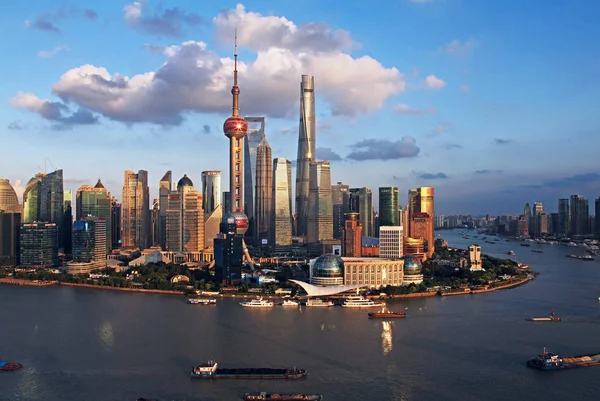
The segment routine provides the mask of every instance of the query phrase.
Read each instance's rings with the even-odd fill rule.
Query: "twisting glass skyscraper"
[[[316,143],[315,120],[314,76],[303,75],[301,84],[300,116],[296,179],[296,212],[297,216],[296,223],[297,230],[296,235],[301,236],[307,235],[309,207],[308,203],[310,182],[310,163],[315,161],[315,149]]]

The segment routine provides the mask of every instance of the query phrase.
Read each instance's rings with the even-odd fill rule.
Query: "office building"
[[[177,190],[168,195],[168,205],[166,213],[166,250],[174,252],[201,252],[204,248],[204,212],[202,208],[202,195],[194,189],[193,183],[187,175],[184,175],[177,184]]]
[[[400,224],[398,212],[399,198],[399,192],[397,187],[379,187],[379,226],[399,226]]]
[[[404,238],[402,226],[380,226],[379,247],[379,257],[386,259],[400,259],[403,255],[403,242]]]
[[[20,236],[21,212],[17,211],[8,211],[0,210],[0,266],[18,266],[20,261]],[[7,204],[5,202],[3,207],[12,206]]]
[[[568,237],[570,230],[570,217],[569,198],[563,198],[558,200],[558,224],[556,228],[556,232],[559,236],[564,237]]]
[[[600,197],[597,197],[595,201],[595,216],[594,229],[594,233],[596,237],[600,237]]]
[[[214,245],[213,241],[216,238],[220,231],[220,225],[223,215],[223,205],[221,201],[221,171],[202,171],[202,196],[204,215],[204,237],[204,249],[212,249]]]
[[[315,109],[314,76],[302,75],[300,87],[301,96],[300,99],[300,117],[298,147],[296,170],[296,235],[299,236],[308,236],[309,204],[309,199],[311,176],[311,162],[315,162],[316,142],[315,119]]]
[[[107,252],[110,252],[112,241],[111,237],[112,231],[112,199],[111,195],[104,186],[99,178],[94,188],[89,185],[84,185],[79,188],[76,193],[76,220],[81,220],[87,216],[91,216],[103,219],[105,223],[106,227],[105,233],[107,237],[104,242],[107,247]]]
[[[359,217],[363,232],[363,237],[374,237],[373,210],[372,191],[365,187],[360,188],[351,188],[349,196],[349,208],[351,212],[359,213]]]
[[[310,162],[310,183],[308,224],[307,243],[317,243],[324,240],[329,240],[333,238],[333,213],[331,183],[330,172],[330,164],[328,161]]]
[[[151,247],[160,247],[160,199],[153,199],[152,206],[150,212],[150,217]]]
[[[9,211],[20,212],[21,210],[16,192],[10,183],[8,179],[0,178],[0,211]]]
[[[271,228],[272,236],[271,245],[276,253],[287,253],[291,251],[292,239],[292,162],[284,158],[276,158],[273,160],[272,209],[272,220]]]
[[[121,231],[122,213],[122,204],[117,202],[116,198],[111,199],[111,207],[112,211],[111,216],[111,239],[112,243],[111,245],[111,249],[121,249],[121,237],[122,229]]]
[[[469,247],[470,265],[470,270],[473,271],[478,271],[482,270],[481,251],[481,247],[477,245],[470,245]]]
[[[342,256],[349,257],[362,257],[362,228],[360,224],[358,213],[350,212],[345,214],[345,225],[342,234],[341,247]]]
[[[71,255],[72,251],[72,236],[73,214],[73,198],[71,190],[64,190],[63,200],[64,202],[63,232],[63,238],[62,242],[65,255]]]
[[[572,195],[570,198],[570,212],[571,224],[570,233],[571,237],[588,235],[590,233],[589,226],[589,208],[587,199],[580,195]]]
[[[168,206],[168,197],[172,190],[172,173],[169,169],[161,179],[159,183],[159,196],[158,239],[158,243],[162,250],[166,249],[166,213]]]
[[[22,223],[20,229],[20,265],[24,267],[37,268],[51,268],[59,266],[59,262],[58,253],[59,249],[58,244],[58,228],[56,223],[37,222],[33,223]]]
[[[148,181],[148,173],[144,170],[139,170],[137,174],[127,169],[124,174],[124,184],[122,194],[122,206],[121,210],[122,220],[122,233],[121,238],[122,242],[121,247],[124,249],[137,249],[142,250],[148,248],[150,237],[150,203]]]
[[[89,273],[94,270],[102,269],[106,267],[107,253],[107,247],[106,242],[107,238],[106,231],[106,219],[93,216],[86,216],[74,222],[72,238],[73,260],[66,264],[66,272],[70,274],[80,274]]]
[[[256,182],[254,194],[255,194],[254,205],[255,232],[254,237],[256,246],[268,246],[270,237],[271,225],[273,172],[273,162],[271,148],[266,138],[263,132],[263,136],[256,150],[257,155],[256,160]]]
[[[342,236],[342,232],[345,222],[345,214],[349,212],[349,201],[350,197],[349,190],[349,185],[346,185],[338,181],[337,184],[332,184],[332,195],[333,213],[334,239],[340,239]]]
[[[265,137],[265,117],[245,117],[245,122],[249,124],[244,141],[244,172],[243,176],[244,182],[244,201],[245,207],[244,209],[249,221],[249,227],[246,233],[246,238],[254,243],[258,231],[255,220],[256,206],[256,194],[257,176],[258,172],[257,168],[258,150],[259,145]],[[272,167],[269,161],[269,169]],[[258,241],[255,245],[259,245]]]
[[[426,251],[427,258],[431,258],[434,251],[434,220],[435,216],[434,205],[434,188],[428,187],[422,187],[409,190],[408,217],[408,236],[415,239],[423,238]]]
[[[58,237],[57,241],[59,248],[63,248],[62,242],[64,239],[63,233],[64,215],[64,202],[63,173],[62,169],[49,173],[38,173],[27,183],[23,196],[23,222],[31,223],[36,222],[46,222],[55,224]]]

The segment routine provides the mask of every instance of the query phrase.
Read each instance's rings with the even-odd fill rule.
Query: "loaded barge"
[[[246,401],[321,401],[323,396],[313,394],[291,393],[272,393],[263,392],[259,393],[246,393],[243,399]]]
[[[299,379],[306,378],[308,374],[305,369],[287,368],[289,369],[281,368],[219,368],[217,362],[213,361],[208,362],[194,367],[190,375],[192,378],[215,379],[219,378],[242,379]]]
[[[554,310],[553,309],[549,317],[531,317],[526,319],[527,321],[538,322],[546,321],[551,322],[560,322],[562,318],[555,316]]]
[[[368,313],[368,317],[372,319],[375,318],[380,318],[384,319],[393,318],[404,318],[406,317],[406,313],[402,312],[395,312],[387,310],[385,307],[380,310],[381,311]]]
[[[527,366],[535,369],[547,371],[548,370],[558,370],[582,367],[595,366],[600,365],[600,353],[568,357],[560,357],[556,354],[550,352],[544,347],[543,353],[532,358],[527,361]]]

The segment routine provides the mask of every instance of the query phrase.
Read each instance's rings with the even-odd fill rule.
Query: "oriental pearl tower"
[[[223,216],[223,222],[230,226],[235,223],[235,234],[244,235],[248,229],[249,222],[247,217],[244,212],[243,171],[244,164],[243,159],[243,140],[247,133],[248,125],[244,118],[239,115],[239,97],[240,91],[237,80],[238,76],[237,65],[237,33],[235,39],[234,64],[234,82],[231,91],[233,96],[232,115],[224,121],[223,129],[224,133],[230,140],[229,154],[230,164],[229,168],[230,172],[230,188],[231,210]],[[253,267],[252,262],[245,243],[242,238],[243,251],[248,263]]]

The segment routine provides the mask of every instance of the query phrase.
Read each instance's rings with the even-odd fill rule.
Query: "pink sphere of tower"
[[[239,139],[243,138],[247,134],[248,125],[244,118],[238,115],[235,115],[230,117],[224,122],[223,129],[225,135],[230,138],[233,137]]]

